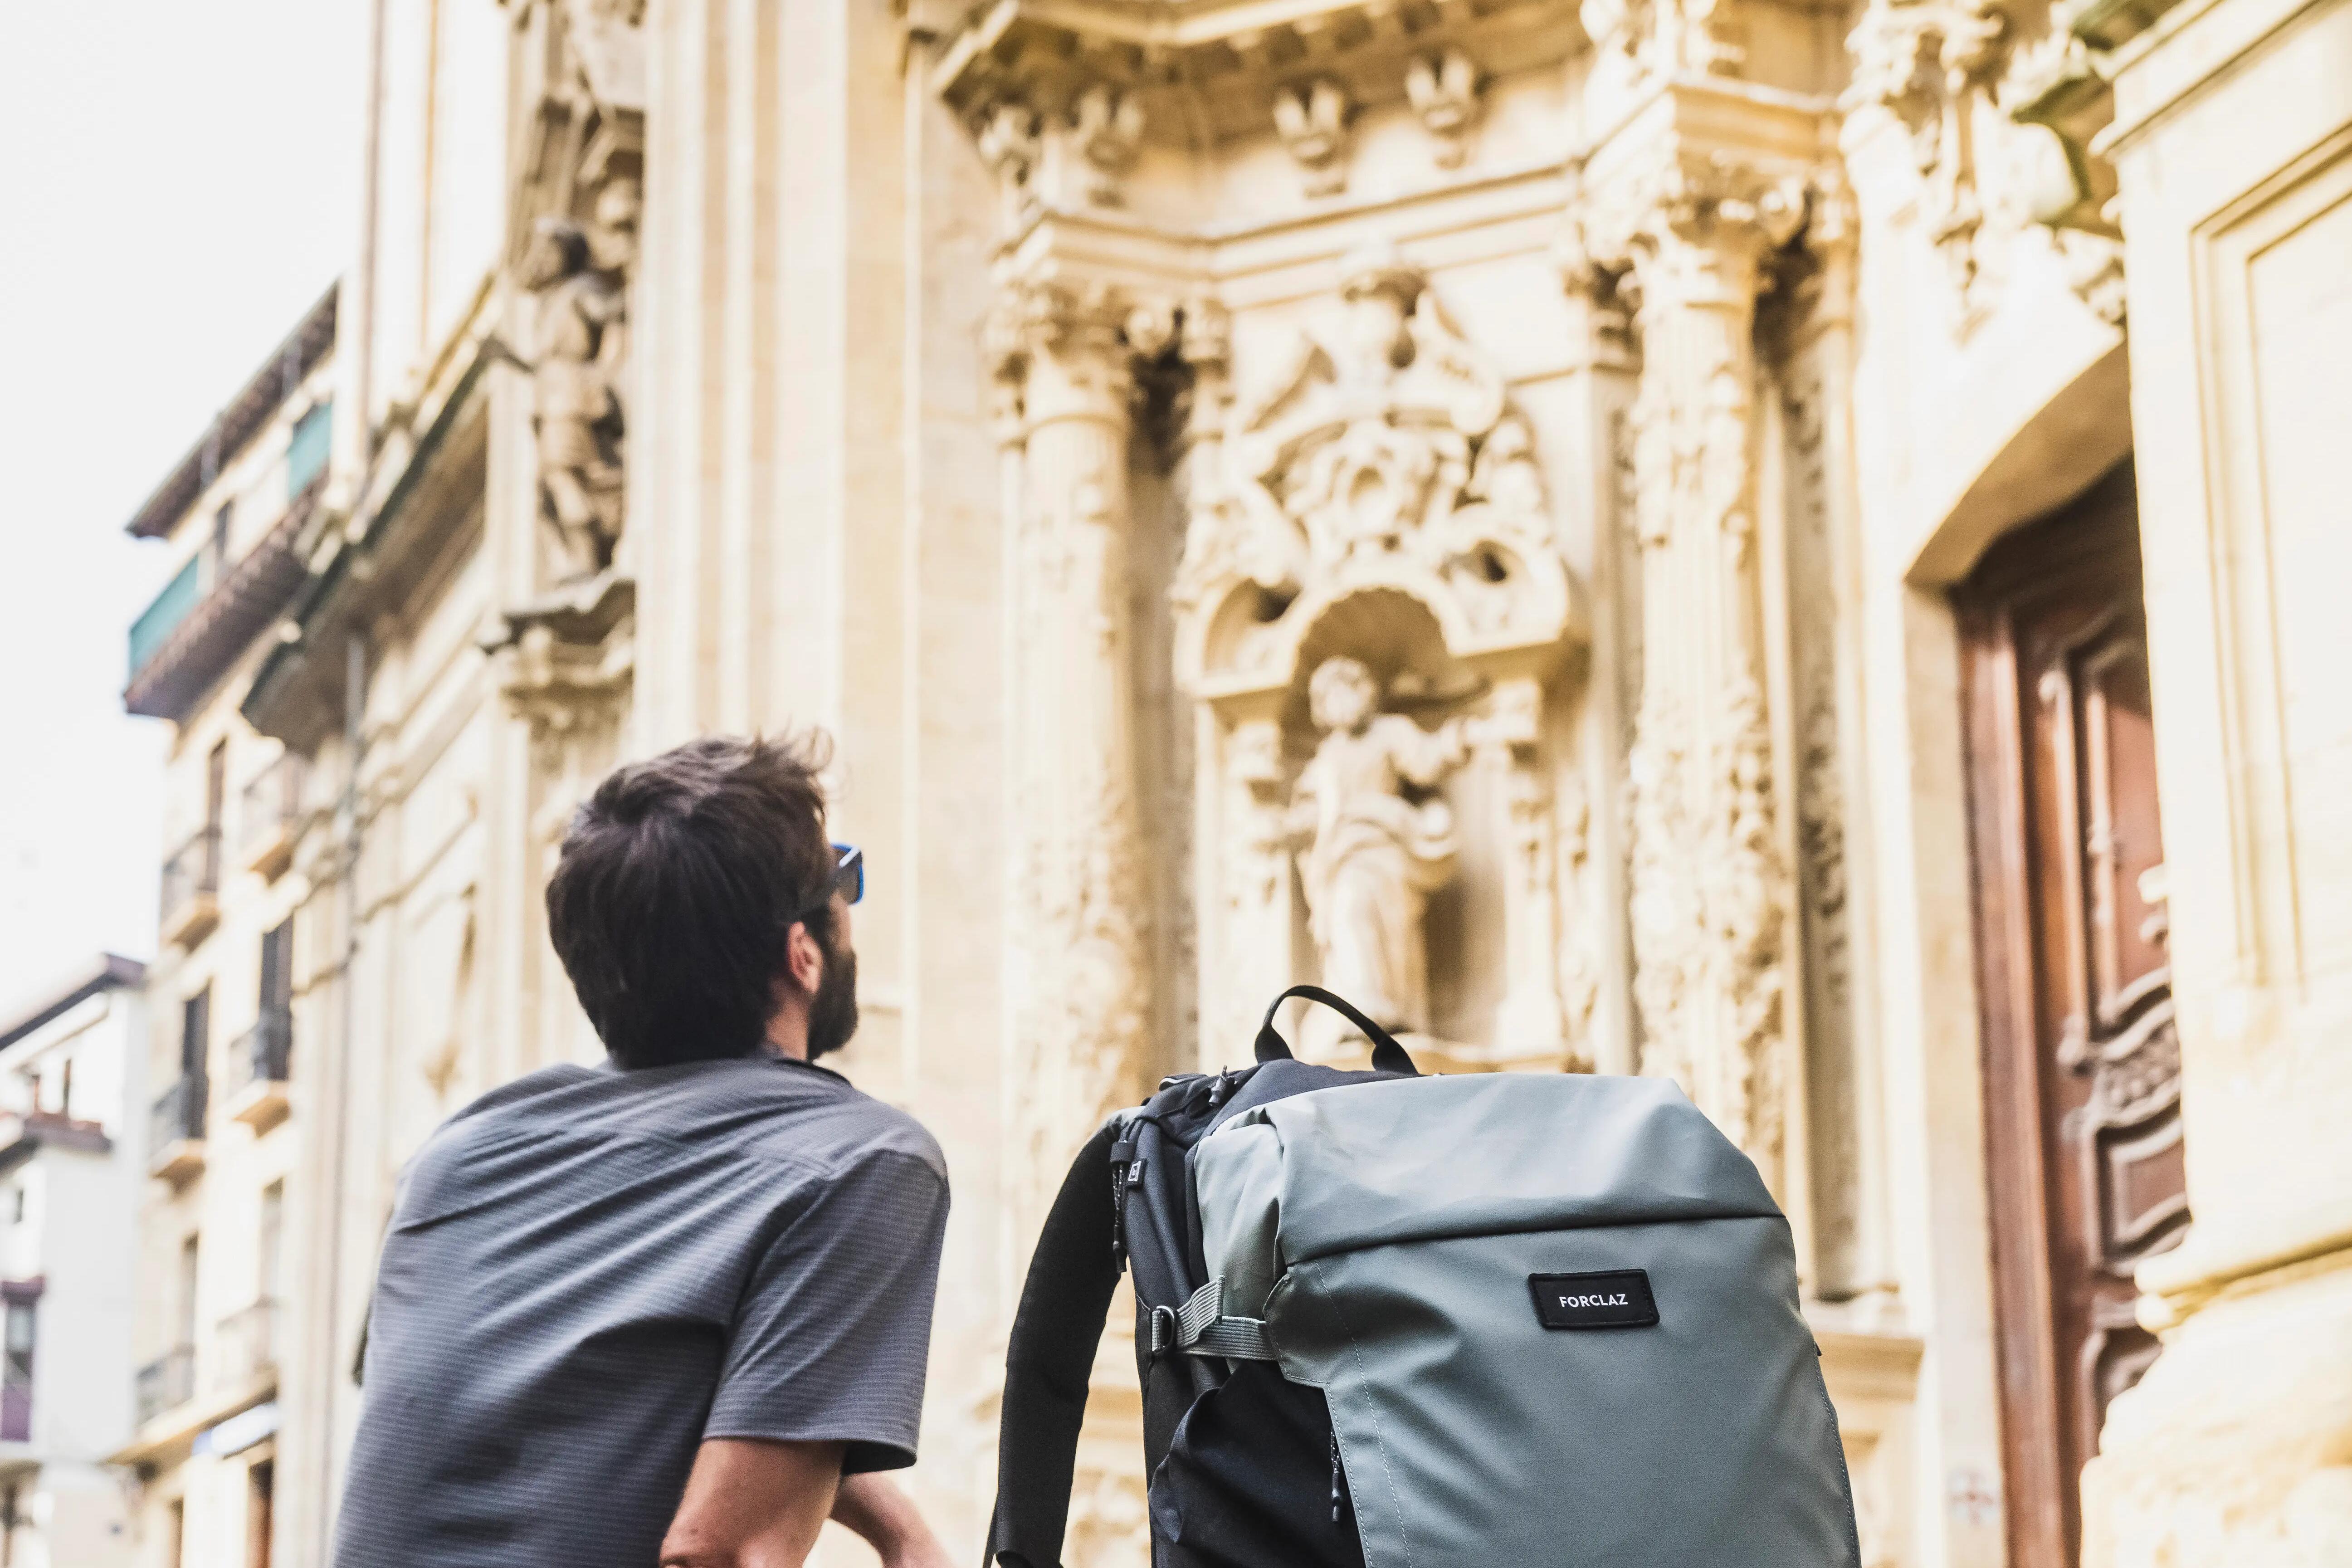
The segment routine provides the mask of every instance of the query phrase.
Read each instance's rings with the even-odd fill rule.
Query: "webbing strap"
[[[1171,1351],[1239,1360],[1275,1361],[1279,1359],[1264,1320],[1225,1316],[1223,1310],[1223,1279],[1218,1277],[1202,1287],[1179,1310],[1155,1309],[1151,1316],[1151,1350],[1154,1356]]]

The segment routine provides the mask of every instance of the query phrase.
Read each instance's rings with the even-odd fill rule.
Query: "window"
[[[270,1541],[273,1521],[274,1461],[265,1458],[248,1468],[247,1536],[247,1562],[249,1568],[269,1568],[271,1560]]]
[[[181,1058],[181,1074],[184,1080],[199,1081],[206,1079],[209,1044],[209,1013],[210,989],[209,984],[184,1003],[183,1034]]]
[[[225,739],[215,743],[207,756],[205,826],[207,832],[217,833],[223,822],[225,805],[226,766],[226,742]]]
[[[180,1252],[175,1299],[176,1322],[174,1349],[193,1347],[196,1340],[198,1269],[200,1258],[200,1241],[196,1235],[191,1234],[184,1238]]]
[[[284,1186],[282,1180],[269,1184],[261,1193],[257,1243],[258,1262],[257,1300],[266,1302],[278,1300],[282,1295]]]
[[[229,562],[230,533],[234,519],[234,501],[222,504],[215,513],[207,550],[209,583],[217,586],[226,577]]]
[[[0,1329],[0,1439],[29,1442],[31,1436],[36,1309],[34,1300],[10,1298],[5,1306],[5,1329]]]
[[[296,422],[288,451],[288,500],[298,498],[326,467],[331,450],[332,403],[321,403],[311,407]]]

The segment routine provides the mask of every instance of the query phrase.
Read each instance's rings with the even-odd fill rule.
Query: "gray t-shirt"
[[[653,1567],[700,1441],[709,1436],[844,1442],[846,1471],[901,1467],[913,1461],[948,1194],[943,1156],[921,1125],[822,1068],[763,1058],[632,1070],[567,1066],[541,1070],[485,1096],[440,1128],[404,1171],[370,1311],[362,1405],[337,1527],[337,1568]]]

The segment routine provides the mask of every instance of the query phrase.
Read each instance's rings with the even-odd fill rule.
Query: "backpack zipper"
[[[1330,1435],[1329,1448],[1331,1473],[1329,1501],[1331,1524],[1336,1528],[1341,1524],[1342,1499],[1342,1472],[1340,1450],[1335,1428]]]

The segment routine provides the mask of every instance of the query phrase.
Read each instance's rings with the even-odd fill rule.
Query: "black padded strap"
[[[1261,1062],[1291,1058],[1292,1051],[1274,1025],[1280,1006],[1294,996],[1322,1004],[1344,1015],[1372,1042],[1371,1063],[1373,1069],[1418,1077],[1418,1070],[1406,1050],[1390,1033],[1339,995],[1313,984],[1296,984],[1282,992],[1267,1008],[1255,1041],[1255,1058]]]
[[[1118,1129],[1108,1122],[1080,1150],[1046,1218],[1029,1269],[1010,1338],[1001,1413],[998,1484],[984,1568],[1054,1568],[1060,1563],[1079,1436],[1096,1352],[1119,1276],[1113,1248],[1110,1152]]]

